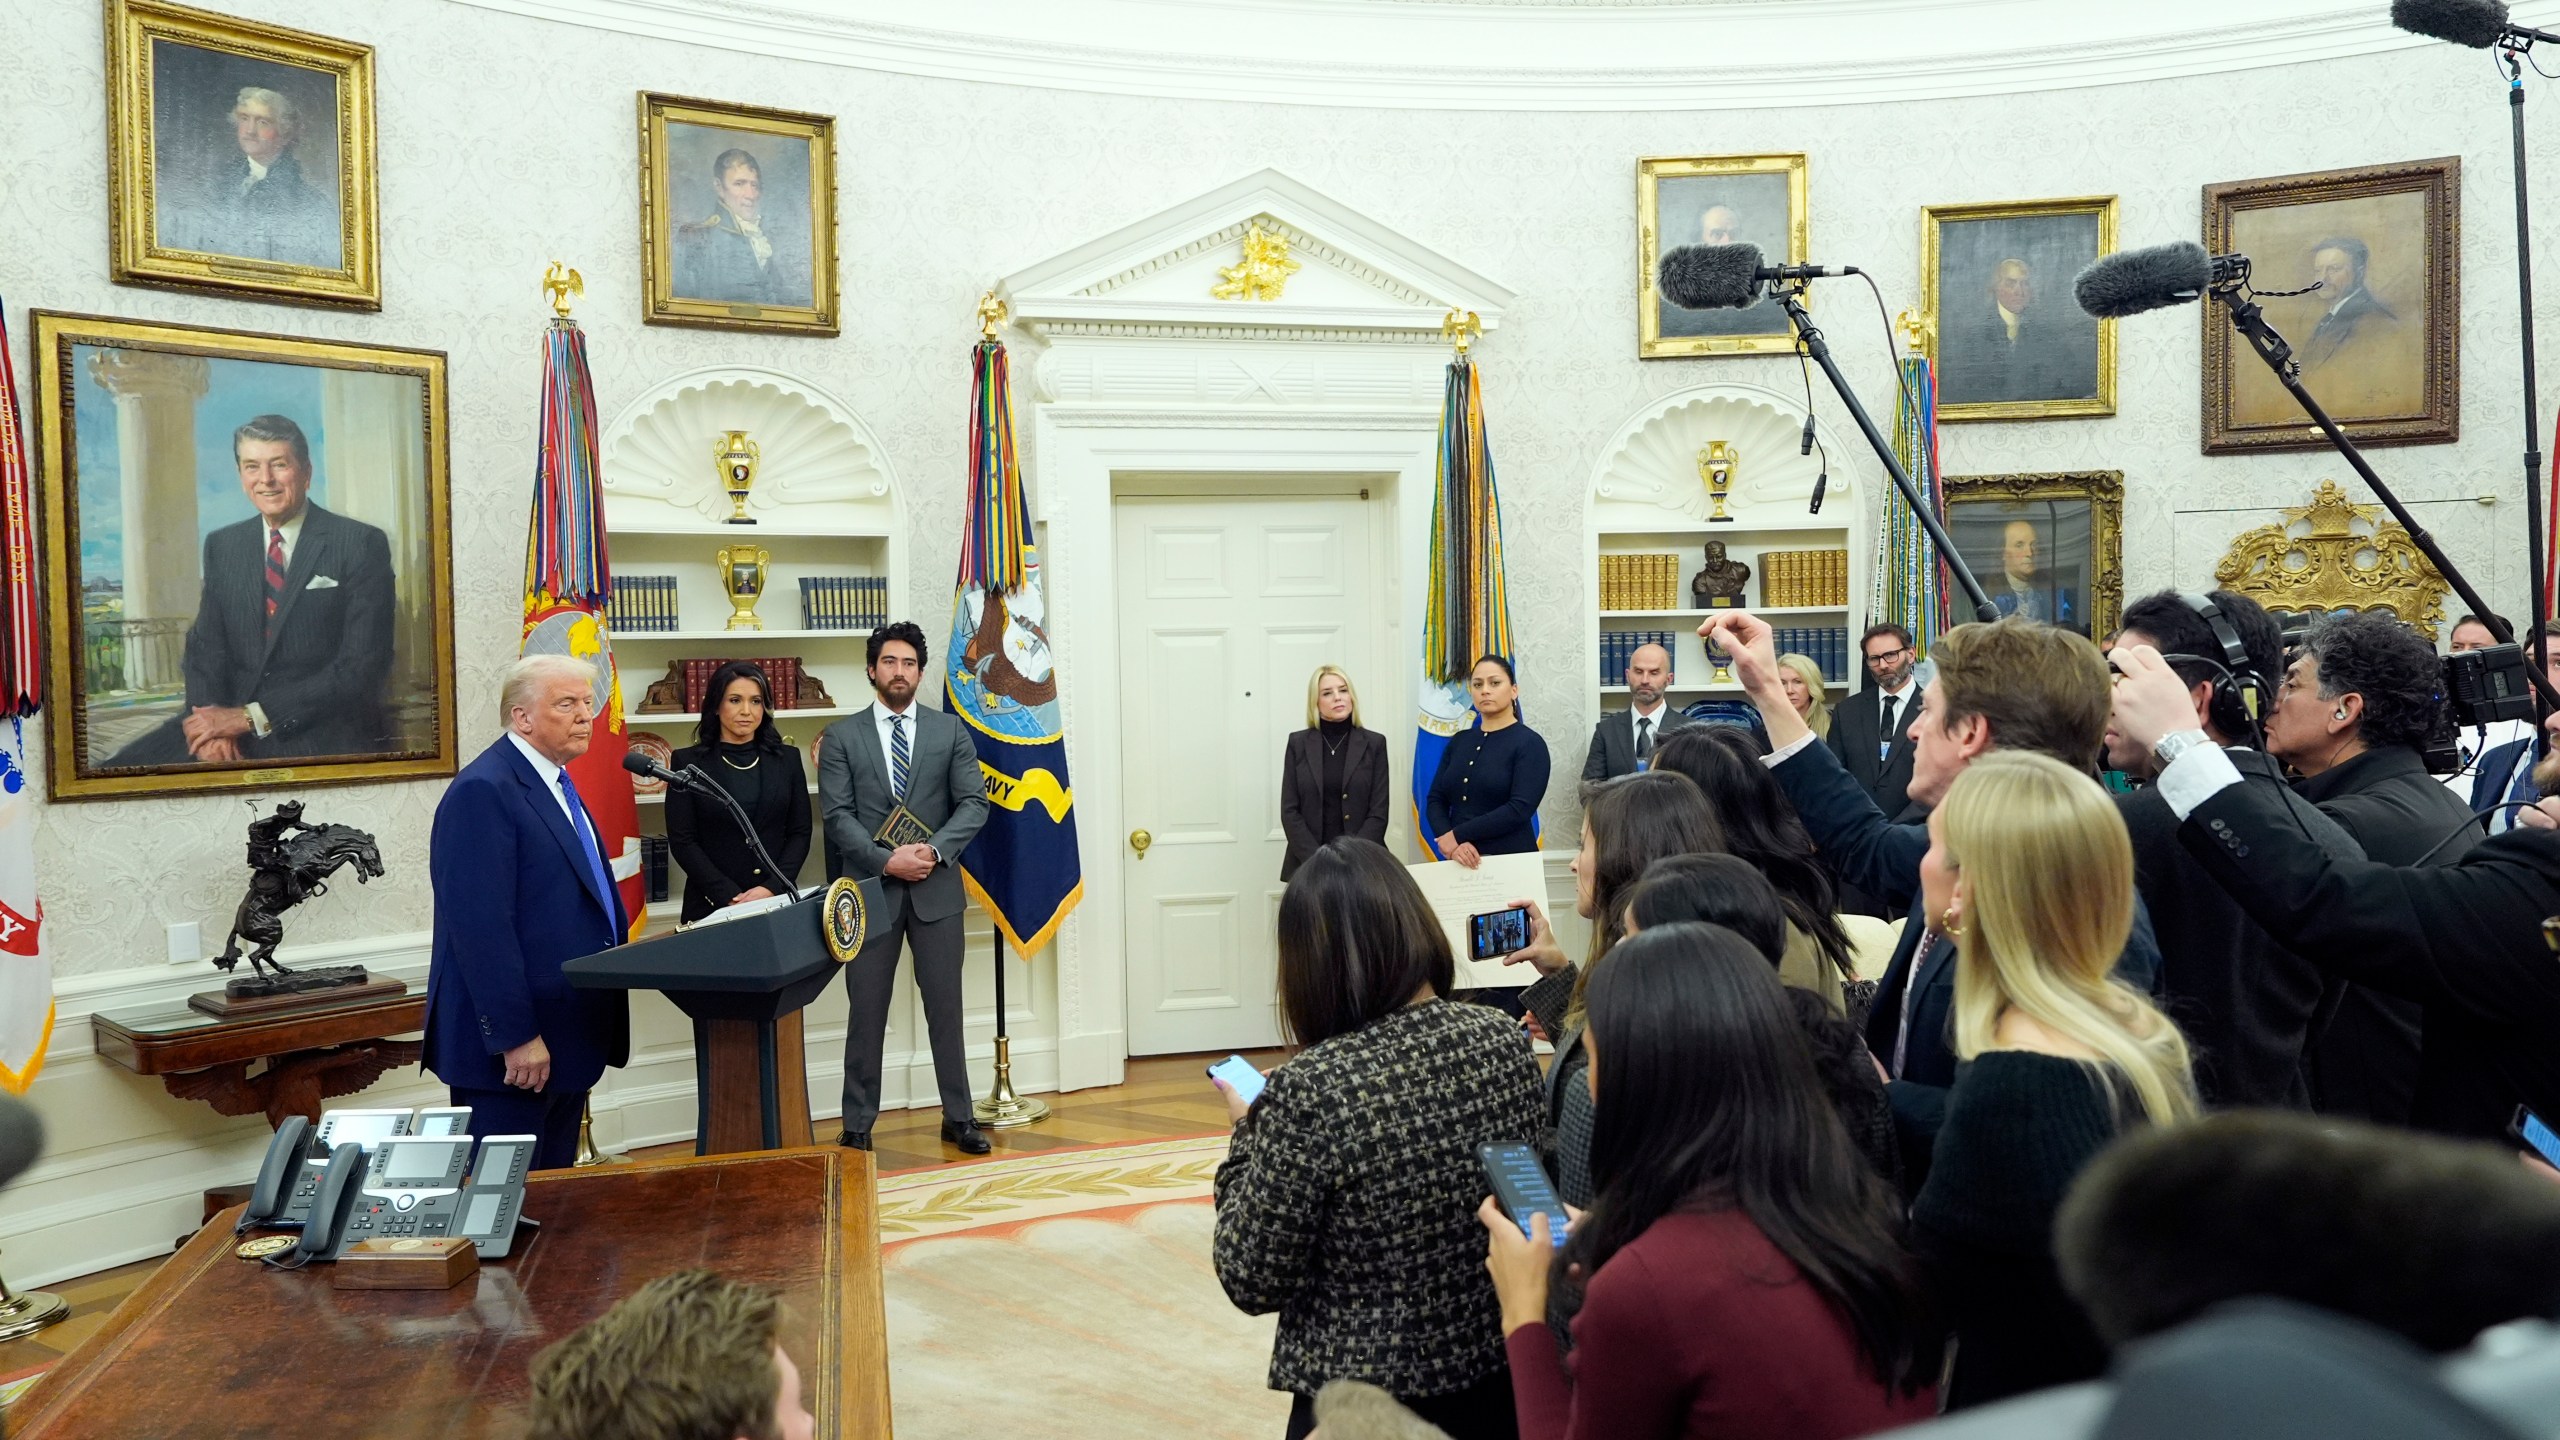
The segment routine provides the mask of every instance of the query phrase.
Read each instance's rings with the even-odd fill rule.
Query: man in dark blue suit
[[[505,672],[501,702],[508,732],[461,771],[437,807],[429,848],[434,920],[423,1064],[451,1088],[452,1104],[472,1108],[472,1134],[535,1134],[534,1169],[572,1165],[584,1102],[605,1067],[626,1064],[630,1047],[624,992],[572,989],[562,970],[566,961],[620,944],[627,926],[616,888],[585,809],[563,767],[588,749],[596,708],[596,671],[584,661],[557,654],[525,656]]]
[[[1933,808],[1972,759],[1994,748],[2040,752],[2084,772],[2093,770],[2107,726],[2111,697],[2105,661],[2087,639],[2051,625],[2010,617],[1956,628],[1935,642],[1936,679],[1922,691],[1909,792],[1911,801]],[[1709,618],[1700,629],[1734,655],[1734,671],[1767,724],[1773,751],[1765,759],[1835,877],[1899,908],[1918,902],[1920,860],[1929,848],[1927,825],[1892,823],[1797,715],[1780,685],[1769,625],[1745,611],[1729,609]],[[1865,1023],[1869,1047],[1891,1076],[1888,1091],[1914,1183],[1921,1176],[1956,1068],[1952,1024],[1956,947],[1938,932],[1941,916],[1911,914]],[[2151,990],[2161,961],[2149,918],[2137,895],[2133,929],[2116,976],[2146,993]]]

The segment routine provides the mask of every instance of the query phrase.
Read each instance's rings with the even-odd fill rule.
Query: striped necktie
[[[892,733],[891,742],[893,795],[901,804],[908,794],[911,771],[911,749],[906,727],[907,718],[903,713],[891,716]]]
[[[266,628],[271,632],[286,590],[287,568],[285,552],[281,529],[269,528],[270,541],[266,551],[264,613]]]

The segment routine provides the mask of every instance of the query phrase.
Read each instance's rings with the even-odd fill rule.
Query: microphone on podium
[[[658,763],[642,752],[634,750],[626,752],[621,761],[621,768],[632,774],[658,780],[667,784],[692,789],[698,786],[697,778],[689,773],[672,770]]]

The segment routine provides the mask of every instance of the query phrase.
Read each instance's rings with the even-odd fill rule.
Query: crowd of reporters
[[[1416,883],[1376,840],[1345,834],[1304,857],[1278,909],[1282,1006],[1296,1051],[1250,1104],[1229,1091],[1236,1136],[1218,1179],[1215,1267],[1239,1307],[1279,1316],[1269,1383],[1293,1396],[1290,1436],[1858,1436],[2002,1401],[1983,1418],[2085,1395],[2113,1363],[2120,1406],[2233,1355],[2319,1355],[2310,1371],[2370,1345],[2451,1352],[2499,1322],[2560,1316],[2560,1178],[2508,1142],[2520,1109],[2560,1115],[2560,961],[2543,921],[2560,913],[2560,801],[2515,806],[2501,834],[2423,763],[2445,704],[2433,644],[2385,615],[2325,617],[2288,652],[2274,619],[2242,595],[2141,598],[2109,646],[2019,617],[1954,628],[1931,643],[1923,677],[1869,670],[1904,708],[1807,705],[1757,617],[1728,610],[1702,628],[1730,654],[1762,726],[1621,723],[1623,748],[1596,732],[1572,873],[1589,943],[1573,956],[1533,904],[1520,1021],[1455,989],[1455,959]],[[1482,1146],[1534,1146],[1572,1218],[1562,1242],[1489,1198]],[[1861,895],[1908,917],[1878,981],[1863,982],[1842,908]],[[2470,756],[2488,794],[2560,793],[2560,760],[2527,766],[2483,743]],[[1908,807],[1890,815],[1843,754],[1898,764]]]

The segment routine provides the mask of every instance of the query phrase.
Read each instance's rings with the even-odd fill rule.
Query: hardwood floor
[[[1223,1055],[1133,1058],[1122,1085],[1039,1097],[1051,1106],[1051,1116],[1032,1126],[987,1131],[995,1150],[989,1157],[969,1157],[939,1140],[940,1112],[932,1108],[883,1113],[873,1131],[877,1163],[884,1174],[1021,1154],[1219,1133],[1229,1128],[1223,1100],[1204,1074],[1205,1066]],[[71,1317],[30,1337],[0,1345],[0,1381],[49,1366],[96,1330],[117,1303],[144,1283],[161,1262],[148,1260],[42,1287],[71,1301]],[[634,1158],[668,1158],[692,1153],[690,1143],[633,1150]],[[1288,1051],[1250,1051],[1246,1057],[1265,1071],[1278,1063]],[[823,1140],[837,1132],[833,1122],[821,1120],[816,1127]]]

